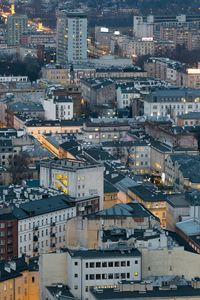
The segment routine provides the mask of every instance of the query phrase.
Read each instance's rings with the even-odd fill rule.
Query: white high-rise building
[[[87,19],[86,15],[82,12],[76,12],[58,11],[57,14],[57,63],[73,63],[82,62],[87,60]]]

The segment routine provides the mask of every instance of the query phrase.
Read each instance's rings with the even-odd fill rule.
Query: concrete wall
[[[190,252],[184,251],[184,247],[178,247],[171,250],[167,249],[151,250],[142,249],[142,277],[144,278],[150,276],[173,275],[178,275],[180,276],[184,275],[185,279],[190,280],[195,277],[200,276],[200,255]]]

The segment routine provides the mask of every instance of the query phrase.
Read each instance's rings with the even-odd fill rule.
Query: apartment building
[[[198,155],[180,154],[172,154],[167,157],[166,161],[165,170],[165,179],[166,183],[175,187],[175,189],[182,190],[186,189],[184,188],[189,188],[200,189],[200,178],[198,170],[199,170],[200,164],[200,160]]]
[[[40,167],[40,185],[44,187],[49,188],[48,187],[63,191],[66,194],[77,199],[92,196],[99,196],[100,198],[99,208],[103,208],[103,197],[104,193],[103,184],[104,180],[103,178],[104,168],[102,164],[98,163],[92,164],[82,161],[75,160],[71,159],[64,159],[66,160],[46,161],[41,162]]]
[[[129,201],[129,203],[120,203],[115,205],[111,207],[89,215],[85,216],[84,219],[77,217],[72,219],[67,222],[66,241],[66,246],[70,248],[76,249],[82,247],[90,249],[97,249],[102,246],[103,242],[102,237],[102,231],[118,229],[123,231],[126,228],[127,232],[126,238],[128,236],[128,232],[134,236],[134,232],[138,230],[146,230],[151,229],[155,227],[160,227],[158,218],[154,217],[149,210],[145,209],[144,206],[138,203],[134,203]],[[118,241],[117,234],[114,233],[115,237],[116,237],[115,241]],[[123,237],[119,235],[119,240]],[[132,246],[134,242],[132,239]]]
[[[80,133],[83,126],[83,121],[81,120],[42,120],[36,119],[38,120],[33,120],[26,122],[26,120],[20,122],[20,125],[25,129],[27,133],[34,136],[37,140],[42,142],[42,138],[43,134],[47,134],[66,133]]]
[[[197,112],[193,112],[177,116],[177,125],[180,126],[191,126],[200,125],[200,112],[196,111]]]
[[[166,229],[167,215],[167,210],[166,195],[159,191],[158,190],[155,186],[147,185],[145,187],[144,183],[143,185],[139,185],[132,187],[129,188],[128,192],[129,196],[136,200],[150,210],[153,215],[160,219],[161,226]]]
[[[88,122],[84,123],[82,131],[83,135],[83,141],[97,144],[95,143],[100,143],[106,141],[110,141],[119,140],[126,137],[130,127],[129,123],[125,120],[121,119],[114,119],[110,118],[106,119],[101,118],[103,119],[93,119],[92,122]]]
[[[56,64],[49,64],[42,68],[42,78],[47,80],[51,82],[59,83],[64,85],[69,84],[72,82],[77,83],[75,84],[80,83],[81,78],[91,78],[95,77],[95,72],[96,74],[95,68],[91,66],[86,64],[76,65],[73,64],[73,69],[71,65],[64,66],[66,67]]]
[[[1,276],[0,287],[0,291],[1,299],[14,299],[35,300],[39,300],[39,273],[38,258],[30,258],[23,256],[24,257],[9,259],[11,260],[2,260],[0,267]]]
[[[177,115],[187,114],[186,113],[198,111],[200,108],[200,94],[199,90],[195,89],[179,88],[169,88],[167,89],[156,90],[145,96],[144,103],[144,115],[149,116],[169,116],[175,119]]]
[[[13,213],[11,209],[7,208],[2,208],[0,211],[0,256],[1,260],[5,259],[6,260],[18,255],[18,238],[17,233],[18,235],[18,227],[17,220]]]
[[[73,101],[71,97],[69,96],[54,96],[46,98],[43,100],[43,104],[45,115],[45,119],[48,120],[69,120],[73,119]]]
[[[18,256],[22,256],[23,254],[31,256],[36,256],[42,253],[47,252],[54,251],[59,248],[64,247],[65,243],[65,226],[66,220],[75,216],[76,216],[76,208],[75,204],[67,199],[67,197],[63,195],[58,195],[48,198],[39,200],[26,203],[19,205],[19,208],[15,207],[13,212],[18,221],[18,230],[17,234],[18,238]]]
[[[68,285],[73,295],[84,300],[90,300],[89,293],[91,287],[111,286],[114,287],[120,280],[124,280],[141,281],[141,253],[136,249],[135,249],[121,251],[117,250],[86,250],[88,251],[80,250],[68,250],[67,255],[67,262],[68,270],[71,270],[68,274]]]
[[[115,84],[113,80],[109,78],[96,78],[88,79],[90,78],[85,78],[81,80],[82,93],[83,99],[88,102],[89,107],[94,109],[96,107],[106,105],[113,104],[115,100]]]
[[[79,12],[62,10],[63,11],[57,11],[57,30],[56,28],[57,34],[57,63],[65,64],[68,62],[72,63],[73,62],[79,62],[87,60],[87,17],[83,12]]]
[[[13,14],[8,17],[7,24],[7,44],[10,46],[16,46],[20,44],[20,40],[22,35],[28,31],[28,17],[25,15]]]

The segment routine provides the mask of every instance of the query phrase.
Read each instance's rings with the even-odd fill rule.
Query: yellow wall
[[[18,300],[39,300],[39,287],[38,272],[33,272],[25,271],[21,273],[23,275],[13,279],[7,280],[3,282],[0,282],[0,299],[5,300],[15,299]]]
[[[151,211],[152,215],[153,214],[160,219],[161,226],[164,228],[166,228],[166,221],[167,209],[167,205],[166,201],[153,201],[155,202],[149,201],[145,201],[141,198],[139,197],[131,191],[129,189],[129,195],[140,203],[144,205],[147,209]]]
[[[104,193],[104,198],[103,209],[105,209],[109,208],[113,206],[119,202],[118,200],[118,196],[116,195],[119,194],[115,192],[113,193]]]

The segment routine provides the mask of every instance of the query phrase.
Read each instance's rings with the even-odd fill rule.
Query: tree
[[[31,172],[29,172],[28,167],[28,166],[30,162],[30,158],[28,155],[28,154],[21,153],[16,155],[15,155],[10,159],[9,160],[10,167],[9,170],[12,176],[12,180],[14,184],[21,182],[24,179],[30,178]]]

